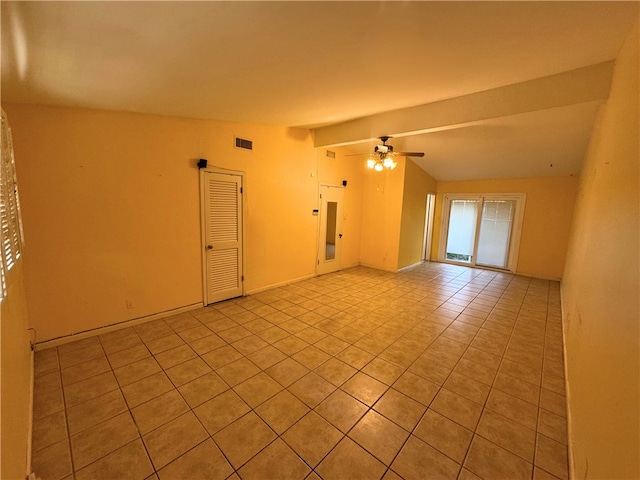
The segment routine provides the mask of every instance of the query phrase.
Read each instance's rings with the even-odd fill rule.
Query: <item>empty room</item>
[[[639,2],[200,1],[116,2],[2,1],[1,5],[2,119],[0,186],[1,478],[34,480],[167,479],[460,479],[640,479],[640,375]]]

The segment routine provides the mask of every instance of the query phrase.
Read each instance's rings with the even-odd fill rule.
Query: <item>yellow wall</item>
[[[362,225],[361,240],[361,254],[360,261],[362,265],[389,271],[397,271],[401,222],[405,166],[406,162],[404,157],[399,157],[398,166],[393,170],[385,169],[382,173],[367,168],[364,177]]]
[[[426,199],[428,193],[435,193],[437,189],[437,182],[421,168],[414,163],[411,159],[407,159],[405,171],[400,236],[397,269],[412,265],[421,261],[423,247],[426,210]]]
[[[315,274],[317,219],[311,211],[318,206],[318,161],[309,130],[66,108],[9,104],[4,107],[12,123],[25,230],[25,283],[32,324],[38,329],[39,341],[203,302],[198,171],[194,164],[198,158],[208,158],[210,166],[245,171],[245,289],[249,292]],[[357,169],[352,166],[322,175],[326,179],[352,180],[346,190],[351,232],[345,250],[346,265],[355,264],[359,256],[357,234],[360,199],[358,191]],[[254,151],[248,152],[234,148],[234,135],[254,140]],[[126,300],[132,300],[135,308],[127,309]]]
[[[343,267],[361,264],[392,271],[419,261],[424,225],[424,202],[427,191],[433,191],[436,182],[413,163],[401,157],[395,171],[374,172],[366,168],[361,157],[346,157],[348,149],[336,147],[336,159],[328,158],[325,150],[315,150],[309,130],[79,109],[9,104],[5,107],[12,121],[26,237],[25,284],[31,319],[41,341],[202,303],[202,285],[199,176],[195,163],[198,158],[207,158],[210,166],[245,171],[245,291],[249,293],[315,274],[319,218],[311,213],[318,205],[318,183],[349,184],[344,190]],[[518,273],[557,279],[561,276],[576,179],[565,178],[438,183],[438,193],[449,191],[524,192],[528,195]],[[234,135],[254,140],[252,153],[234,148]],[[439,223],[437,217],[434,242],[437,246]]]
[[[437,261],[442,219],[443,196],[447,193],[526,193],[526,201],[516,273],[523,275],[549,279],[562,279],[567,245],[578,181],[576,177],[542,177],[544,178],[501,179],[446,182],[438,182],[438,195],[436,201],[436,206],[432,247],[432,259]]]
[[[0,304],[1,347],[0,345],[2,370],[1,375],[1,456],[0,479],[20,479],[25,477],[28,463],[27,450],[29,432],[32,364],[32,353],[30,347],[29,321],[24,290],[23,271],[23,260],[21,257],[7,275],[7,295]]]
[[[617,59],[609,100],[602,110],[594,128],[581,179],[562,289],[570,422],[570,434],[576,478],[640,478],[639,322],[640,263],[639,258],[639,116],[639,39],[637,22]]]

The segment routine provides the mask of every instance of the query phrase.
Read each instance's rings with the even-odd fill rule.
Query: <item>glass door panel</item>
[[[520,239],[524,215],[526,195],[517,193],[507,194],[447,194],[443,196],[442,224],[438,255],[439,261],[505,270],[516,272]]]
[[[478,265],[500,268],[507,268],[508,262],[510,242],[516,204],[516,200],[484,200],[482,210],[478,240],[476,263]]]
[[[336,251],[336,236],[337,214],[337,202],[331,202],[327,202],[326,227],[325,256],[325,260],[331,260],[335,259]]]
[[[448,231],[446,247],[446,259],[459,262],[471,263],[473,259],[474,246],[475,240],[479,200],[452,200],[450,206]]]

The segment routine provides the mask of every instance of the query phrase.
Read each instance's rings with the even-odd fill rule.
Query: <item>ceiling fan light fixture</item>
[[[424,152],[394,152],[393,146],[385,144],[390,137],[384,136],[379,138],[383,141],[382,145],[376,145],[373,153],[370,153],[366,163],[367,167],[376,171],[380,172],[385,169],[392,170],[396,168],[398,164],[394,157],[397,156],[407,156],[424,157]],[[355,155],[365,155],[363,154],[352,154]]]
[[[391,157],[385,157],[383,161],[383,165],[385,168],[392,169],[396,168],[397,164]]]

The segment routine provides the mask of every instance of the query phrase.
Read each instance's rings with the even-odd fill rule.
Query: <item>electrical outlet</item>
[[[126,308],[129,309],[133,309],[135,305],[134,306],[134,301],[130,299],[127,299],[126,302]]]

